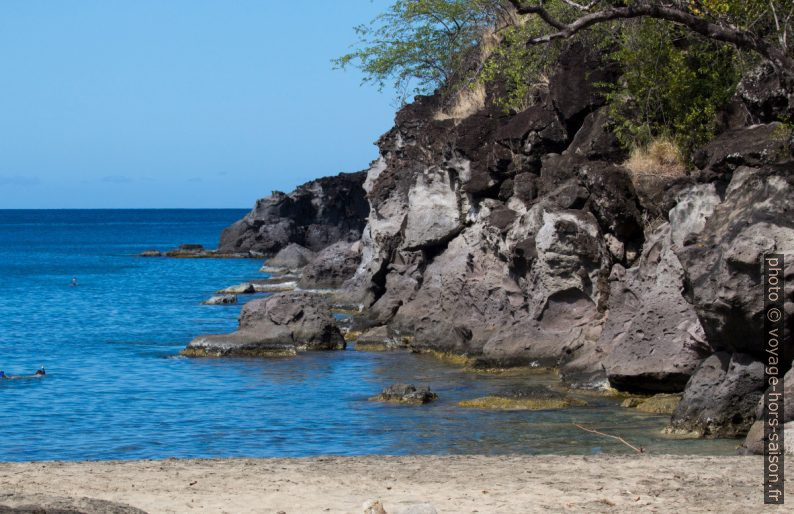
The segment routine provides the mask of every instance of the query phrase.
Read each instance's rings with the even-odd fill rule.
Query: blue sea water
[[[588,397],[589,406],[558,411],[496,412],[458,408],[456,402],[527,384],[554,384],[554,377],[541,374],[475,374],[423,355],[355,352],[307,353],[291,359],[189,359],[178,353],[197,334],[233,331],[240,306],[204,306],[199,303],[221,287],[264,276],[257,260],[139,258],[136,254],[148,248],[167,249],[182,243],[199,243],[213,248],[222,229],[246,213],[242,210],[0,210],[0,369],[11,375],[30,375],[43,364],[48,374],[39,379],[0,380],[0,457],[1,461],[127,459],[182,457],[245,457],[383,454],[484,454],[539,453],[582,454],[631,451],[617,442],[580,431],[572,423],[580,423],[620,435],[654,453],[732,454],[736,441],[668,440],[661,433],[667,418],[619,408],[616,398]],[[441,396],[438,402],[422,407],[391,406],[366,400],[394,381],[429,385]],[[72,276],[77,278],[79,287],[69,287]]]

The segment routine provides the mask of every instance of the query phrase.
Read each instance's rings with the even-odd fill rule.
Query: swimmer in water
[[[77,278],[75,277],[74,276],[71,280],[71,286],[78,286]]]
[[[40,369],[35,372],[35,376],[44,376],[46,373],[43,367],[40,368]]]

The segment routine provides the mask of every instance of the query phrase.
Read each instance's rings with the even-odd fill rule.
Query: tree
[[[506,4],[500,0],[396,0],[389,9],[367,25],[362,25],[355,28],[359,40],[354,50],[334,61],[335,67],[344,68],[352,64],[360,68],[365,74],[364,82],[374,82],[382,89],[390,80],[403,97],[410,93],[431,93],[436,87],[449,82],[464,69],[467,56],[478,47],[485,32],[493,27],[504,23],[511,14]]]

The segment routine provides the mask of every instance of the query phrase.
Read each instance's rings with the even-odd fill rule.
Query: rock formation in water
[[[694,155],[696,169],[679,177],[635,176],[622,164],[627,157],[611,133],[606,109],[596,84],[616,79],[616,72],[579,46],[563,53],[557,73],[537,91],[531,108],[507,115],[487,101],[457,118],[443,114],[454,100],[438,95],[418,98],[397,113],[395,126],[378,141],[380,156],[367,172],[312,181],[289,195],[279,193],[260,201],[247,217],[223,232],[222,252],[254,251],[270,255],[294,242],[320,254],[307,264],[299,285],[307,289],[342,286],[336,300],[363,306],[358,322],[368,344],[458,354],[483,367],[554,366],[570,386],[596,389],[610,387],[636,393],[684,393],[672,417],[671,428],[707,436],[741,436],[754,426],[763,389],[762,254],[786,253],[785,371],[791,366],[794,319],[794,140],[776,118],[792,109],[763,69],[750,74],[737,89],[728,128]],[[271,343],[282,332],[296,341],[291,324],[266,318],[263,322]],[[225,337],[262,340],[241,322],[240,335]],[[194,349],[205,348],[207,338],[190,344]],[[309,309],[314,300],[300,292]]]
[[[366,172],[342,173],[336,176],[320,178],[302,185],[290,194],[275,192],[270,196],[259,200],[253,210],[241,220],[224,230],[218,249],[219,253],[230,254],[247,252],[257,255],[272,256],[292,242],[316,252],[339,240],[352,242],[360,238],[369,210],[362,186]]]

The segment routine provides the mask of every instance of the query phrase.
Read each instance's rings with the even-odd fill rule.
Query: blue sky
[[[358,71],[333,71],[330,60],[345,52],[356,39],[351,27],[369,20],[389,4],[388,0],[306,0],[302,2],[268,0],[2,0],[0,10],[0,208],[247,207],[272,190],[291,190],[294,186],[320,176],[363,169],[378,155],[373,142],[391,126],[395,109],[392,94],[361,85]]]

